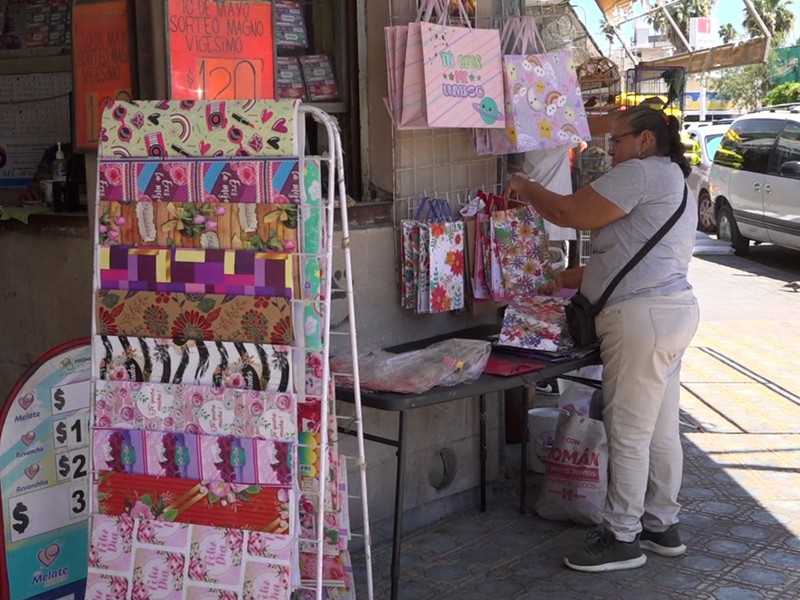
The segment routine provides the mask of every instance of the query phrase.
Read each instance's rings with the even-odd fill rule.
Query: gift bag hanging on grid
[[[571,51],[546,52],[537,31],[535,20],[529,16],[520,18],[520,25],[515,31],[521,54],[503,55],[504,81],[507,106],[506,128],[509,143],[517,152],[577,145],[591,138]]]
[[[504,154],[532,150],[576,145],[583,139],[589,139],[588,125],[577,85],[577,78],[571,63],[571,52],[546,53],[537,30],[535,21],[531,15],[508,20],[503,30],[503,45],[505,53],[503,57],[505,100],[505,131],[487,130],[482,137],[476,135],[475,144],[478,154]]]
[[[448,13],[446,0],[426,0],[420,4],[415,21],[405,26],[394,27],[393,65],[394,77],[390,70],[389,83],[395,85],[394,94],[393,119],[398,129],[413,129],[428,128],[425,95],[425,78],[420,23],[436,17],[436,22],[443,25],[447,23]]]
[[[512,206],[505,210],[493,211],[491,217],[491,232],[499,261],[500,272],[504,289],[514,297],[524,297],[540,293],[550,287],[555,277],[552,267],[547,234],[545,230],[543,218],[528,204]]]
[[[503,283],[498,250],[492,234],[491,214],[496,210],[504,210],[508,207],[504,196],[490,193],[488,195],[484,194],[485,210],[476,215],[476,226],[475,267],[473,275],[473,290],[477,299],[504,302],[511,298]],[[483,194],[482,190],[479,195]]]
[[[423,22],[419,24],[424,62],[424,97],[427,122],[429,127],[482,128],[503,128],[503,92],[502,69],[499,32],[494,29],[472,28],[464,6],[461,0],[451,0],[450,4],[458,8],[461,26],[455,26]]]
[[[402,243],[401,254],[402,266],[401,289],[401,303],[404,308],[414,309],[419,313],[434,313],[462,309],[464,305],[464,222],[459,220],[453,220],[447,200],[423,198],[415,219],[402,222]]]

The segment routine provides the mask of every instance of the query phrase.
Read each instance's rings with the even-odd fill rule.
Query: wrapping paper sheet
[[[285,346],[231,342],[182,341],[165,339],[118,336],[95,336],[93,342],[93,357],[97,362],[100,379],[119,381],[182,383],[264,391],[289,391],[292,385],[291,347]]]
[[[93,466],[94,471],[115,471],[154,476],[220,482],[239,483],[291,488],[293,480],[292,471],[292,443],[240,438],[232,436],[212,436],[183,433],[96,428],[92,430]]]
[[[127,599],[136,600],[150,600],[158,598],[185,598],[189,600],[263,600],[268,598],[289,599],[290,568],[293,561],[291,536],[135,518],[92,515],[87,600]]]
[[[326,225],[322,206],[321,185],[321,172],[319,159],[315,157],[304,160],[305,203],[300,207],[304,226],[303,248],[305,255],[302,259],[301,275],[302,279],[302,299],[308,301],[297,309],[303,313],[296,317],[298,323],[302,323],[302,337],[306,348],[321,349],[323,317],[320,303],[323,298],[322,280],[324,267],[323,260],[311,255],[323,252],[324,233]],[[297,337],[301,337],[298,332]]]
[[[181,157],[176,159],[143,158],[139,159],[121,158],[104,158],[99,165],[98,197],[101,201],[142,202],[172,202],[251,203],[298,204],[300,200],[300,186],[299,163],[297,158],[259,158],[247,157],[209,158]]]
[[[116,335],[184,339],[263,343],[272,344],[290,344],[293,340],[291,301],[285,298],[241,296],[227,296],[219,294],[188,294],[139,291],[131,292],[112,290],[99,290],[96,301],[96,332],[101,335]]]
[[[148,202],[128,203],[116,201],[100,202],[98,214],[99,239],[101,245],[150,246],[193,248],[213,248],[283,252],[293,252],[297,250],[297,204],[267,204],[168,202]]]
[[[567,298],[544,296],[534,296],[523,301],[519,299],[506,308],[501,331],[498,343],[502,345],[523,348],[546,351],[558,351],[566,341],[565,324],[566,326],[565,306],[571,301]]]
[[[118,246],[106,246],[98,248],[99,286],[104,289],[189,293],[214,293],[221,294],[292,297],[293,280],[292,257],[286,254],[215,249],[141,248]]]
[[[244,438],[258,438],[292,442],[297,439],[295,399],[293,394],[282,392],[270,392],[181,384],[157,384],[102,380],[95,383],[94,426],[174,432],[197,433],[212,435],[234,435]]]
[[[106,471],[99,471],[98,508],[100,513],[111,516],[128,515],[132,518],[143,518],[169,522],[205,524],[217,527],[226,527],[271,533],[289,533],[293,508],[292,491],[281,488],[223,482],[211,482]]]
[[[298,100],[239,100],[212,102],[201,102],[170,100],[114,102],[103,112],[99,157],[158,157],[215,156],[297,156],[299,142],[296,138]]]

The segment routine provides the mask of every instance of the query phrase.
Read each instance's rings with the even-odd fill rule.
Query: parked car
[[[741,256],[747,253],[750,241],[767,242],[800,250],[800,142],[800,103],[768,107],[737,118],[724,136],[714,157],[710,172],[709,190],[715,206],[718,238],[730,242],[736,254]]]
[[[692,166],[692,171],[687,180],[690,190],[694,192],[698,209],[698,230],[709,233],[716,231],[716,219],[715,208],[709,192],[709,174],[712,162],[715,154],[724,134],[729,128],[728,124],[717,125],[716,124],[686,129],[686,135],[695,142],[699,149],[700,163]]]

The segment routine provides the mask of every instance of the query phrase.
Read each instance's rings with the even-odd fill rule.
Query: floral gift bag
[[[446,221],[426,224],[427,271],[424,284],[420,289],[427,297],[422,300],[429,313],[445,312],[464,308],[464,247],[465,229],[463,221]]]
[[[555,279],[552,271],[547,237],[542,218],[529,204],[506,210],[494,211],[491,216],[492,234],[499,258],[504,289],[514,296],[528,296],[539,292]]]

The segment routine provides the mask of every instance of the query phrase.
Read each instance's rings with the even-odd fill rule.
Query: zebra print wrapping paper
[[[104,380],[164,383],[181,383],[264,391],[292,391],[292,347],[284,346],[235,342],[214,342],[103,335],[93,337],[93,357],[97,362],[99,378]]]

